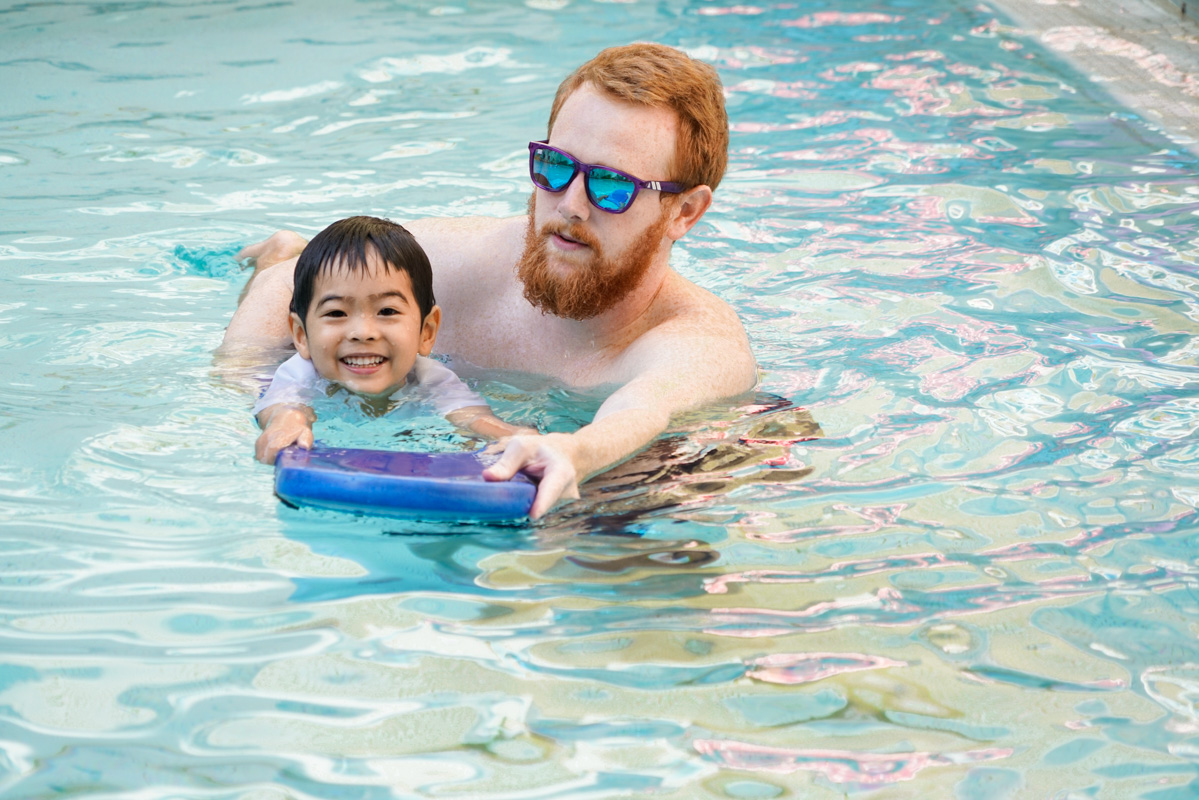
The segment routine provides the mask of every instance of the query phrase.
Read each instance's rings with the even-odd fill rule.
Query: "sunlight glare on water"
[[[1021,797],[1190,798],[1199,794],[1199,616],[1195,505],[1199,500],[1197,158],[982,5],[949,0],[723,6],[706,0],[235,4],[23,4],[0,9],[0,175],[4,188],[0,267],[0,796],[7,797],[193,798]],[[675,250],[675,267],[741,313],[762,371],[758,394],[678,419],[676,429],[536,526],[412,522],[289,509],[272,495],[272,470],[254,462],[249,386],[269,370],[222,376],[211,361],[246,277],[233,254],[280,227],[309,234],[350,213],[409,218],[523,213],[527,140],[541,138],[557,81],[604,46],[638,40],[670,43],[717,67],[726,87],[732,132],[730,169],[706,218]],[[504,418],[550,431],[583,425],[601,400],[533,376],[462,370]],[[479,444],[421,420],[370,421],[336,412],[317,434],[355,444],[455,450]]]

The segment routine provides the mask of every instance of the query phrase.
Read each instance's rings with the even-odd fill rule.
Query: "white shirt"
[[[406,404],[413,402],[427,404],[442,416],[464,407],[489,405],[484,398],[467,387],[452,370],[435,360],[418,355],[404,385],[394,396],[405,396]],[[254,405],[252,413],[256,416],[267,407],[281,403],[311,406],[316,397],[324,393],[329,383],[317,373],[310,360],[304,358],[297,353],[278,367],[269,386]]]

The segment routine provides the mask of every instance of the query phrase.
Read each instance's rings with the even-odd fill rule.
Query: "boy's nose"
[[[351,339],[360,341],[367,340],[372,340],[376,338],[377,332],[372,315],[355,315],[353,318],[354,324],[350,326],[349,335]]]

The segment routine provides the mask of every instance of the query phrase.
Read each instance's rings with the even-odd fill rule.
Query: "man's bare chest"
[[[498,303],[492,310],[475,309],[473,313],[462,313],[452,320],[447,312],[435,350],[465,359],[480,367],[546,375],[571,386],[595,386],[619,380],[622,351],[605,347],[569,329],[558,320],[528,307],[502,309]]]

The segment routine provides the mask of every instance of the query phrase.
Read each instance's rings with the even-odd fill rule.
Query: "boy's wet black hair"
[[[353,216],[334,222],[311,239],[300,255],[294,271],[294,285],[290,310],[299,316],[306,329],[307,315],[312,302],[317,276],[326,270],[338,269],[350,272],[369,269],[367,261],[368,248],[374,248],[387,270],[400,270],[409,276],[423,322],[435,304],[433,292],[431,266],[426,254],[410,233],[399,224],[383,219],[365,216]]]

